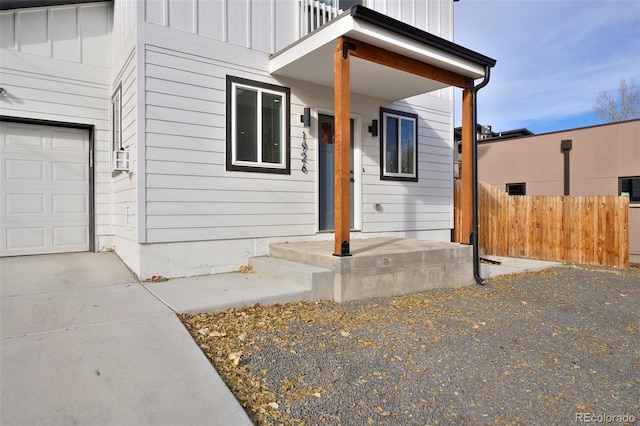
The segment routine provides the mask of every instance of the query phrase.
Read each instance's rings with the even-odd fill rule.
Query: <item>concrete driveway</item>
[[[234,425],[251,424],[243,410],[176,317],[175,313],[144,288],[114,253],[79,253],[71,254],[0,258],[0,425]]]

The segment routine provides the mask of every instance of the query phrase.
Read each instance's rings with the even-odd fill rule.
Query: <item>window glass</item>
[[[236,122],[236,133],[235,137],[236,143],[236,160],[254,162],[258,161],[258,155],[256,142],[257,140],[257,109],[258,111],[257,91],[239,87],[236,87],[236,112],[235,116]]]
[[[401,135],[401,154],[402,162],[401,173],[406,174],[414,174],[414,169],[415,135],[415,131],[414,127],[415,123],[413,120],[401,119],[402,126]]]
[[[398,119],[394,117],[387,117],[386,124],[386,146],[385,150],[386,154],[385,163],[386,167],[385,169],[387,173],[398,173],[398,148],[397,144],[398,136]]]
[[[227,76],[227,170],[275,173],[290,173],[289,111],[289,104],[290,92],[288,88],[253,81],[235,77]]]
[[[417,137],[417,115],[410,113],[381,108],[381,122],[383,128],[381,132],[381,159],[383,166],[381,169],[381,179],[392,180],[405,180],[418,181],[417,166],[417,148],[418,144]]]
[[[113,151],[122,150],[122,114],[121,87],[118,87],[112,98],[112,129]]]
[[[506,186],[506,192],[510,195],[526,195],[526,183],[507,183]]]
[[[282,160],[281,139],[281,135],[282,131],[281,127],[282,119],[282,96],[277,94],[263,93],[262,98],[262,148],[263,162],[280,164]]]
[[[640,202],[640,177],[624,177],[620,179],[620,195],[629,197],[629,201],[632,203],[636,203]]]

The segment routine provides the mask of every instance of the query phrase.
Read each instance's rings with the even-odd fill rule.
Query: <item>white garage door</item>
[[[0,122],[0,225],[1,231],[0,256],[89,251],[89,136],[86,130],[16,123]]]

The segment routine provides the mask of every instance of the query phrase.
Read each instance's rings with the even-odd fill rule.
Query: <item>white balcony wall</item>
[[[365,0],[366,6],[372,9],[425,31],[451,41],[453,38],[453,0]]]
[[[100,3],[19,9],[0,12],[0,48],[22,53],[77,63],[105,67],[111,65],[111,47],[112,4],[108,2]]]
[[[285,1],[280,0],[152,0],[145,0],[144,5],[145,22],[178,30],[211,39],[267,53],[273,53],[285,47],[296,40],[298,31],[298,4],[296,0]]]

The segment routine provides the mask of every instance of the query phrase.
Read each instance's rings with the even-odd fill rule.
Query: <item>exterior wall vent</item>
[[[130,152],[125,150],[118,150],[113,152],[113,170],[118,171],[129,171],[130,167]]]

